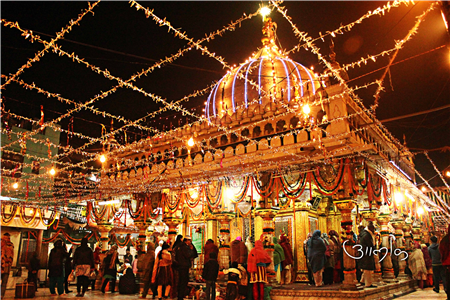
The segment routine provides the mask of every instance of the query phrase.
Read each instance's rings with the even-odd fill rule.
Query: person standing
[[[54,248],[50,252],[48,261],[49,279],[49,286],[50,292],[52,296],[56,296],[55,287],[57,287],[57,291],[59,295],[64,295],[64,278],[65,280],[64,264],[67,254],[63,247],[63,240],[57,240],[54,244]]]
[[[329,285],[333,284],[333,279],[335,260],[335,256],[334,252],[335,246],[333,241],[328,237],[327,233],[323,233],[322,236],[327,248],[325,253],[326,259],[325,265],[324,266],[323,281],[325,285]]]
[[[166,243],[164,242],[161,249],[156,258],[153,271],[152,278],[152,284],[157,285],[158,298],[161,300],[163,296],[163,288],[165,289],[165,293],[164,298],[167,298],[169,295],[173,280],[172,275],[172,270],[171,266],[172,262],[172,258],[170,252],[167,250],[171,247]]]
[[[248,252],[247,248],[245,244],[240,236],[239,236],[233,241],[232,241],[230,246],[231,250],[231,263],[236,262],[239,264],[243,264],[247,263]]]
[[[187,287],[189,279],[189,271],[191,267],[192,263],[192,259],[196,258],[196,249],[194,253],[194,251],[191,246],[192,246],[191,236],[185,236],[183,242],[177,247],[176,252],[176,259],[178,266],[179,277],[177,294],[178,300],[183,300],[187,293]]]
[[[72,292],[73,291],[69,290],[69,285],[68,278],[72,270],[72,256],[71,258],[72,251],[72,247],[71,247],[68,252],[67,246],[68,247],[66,243],[63,240],[63,246],[62,246],[66,254],[66,256],[64,262],[64,285],[65,293],[67,294]]]
[[[131,294],[135,294],[137,289],[136,286],[135,276],[131,268],[126,268],[125,274],[119,278],[119,294],[126,294],[130,295]]]
[[[424,287],[424,282],[426,281],[427,275],[427,271],[424,258],[423,255],[423,251],[422,253],[420,245],[417,241],[414,244],[414,249],[410,255],[408,259],[409,270],[410,269],[411,270],[413,279],[418,281],[419,288],[423,289]]]
[[[427,278],[425,282],[424,287],[432,287],[433,285],[433,279],[432,266],[432,262],[431,257],[429,253],[428,248],[425,243],[420,245],[422,251],[427,271]]]
[[[282,263],[285,259],[285,256],[283,248],[279,245],[277,237],[273,237],[274,250],[273,255],[274,268],[276,273],[276,280],[279,285],[282,281],[281,273],[282,269]]]
[[[183,242],[183,236],[178,234],[175,240],[175,241],[171,247],[172,263],[173,287],[172,285],[171,292],[171,298],[177,298],[179,275],[178,263],[176,260],[176,252],[178,248]]]
[[[113,245],[103,261],[103,270],[104,268],[103,276],[104,280],[101,289],[102,293],[105,293],[105,288],[109,281],[110,281],[110,289],[111,293],[115,293],[115,289],[117,273],[117,264],[121,264],[118,258],[117,245]]]
[[[332,240],[334,244],[334,259],[335,261],[333,275],[333,282],[338,283],[342,282],[343,270],[343,250],[340,241],[338,233],[334,230],[330,230],[328,234],[330,240]]]
[[[145,299],[151,286],[152,276],[155,260],[155,248],[154,243],[150,242],[147,246],[147,253],[144,254],[139,257],[139,265],[144,267],[140,270],[139,271],[143,270],[142,271],[142,281],[144,285],[142,294],[140,297],[141,299]],[[153,298],[157,297],[156,296],[156,292],[157,291],[153,290]]]
[[[13,262],[14,252],[14,246],[10,239],[10,234],[8,233],[4,233],[1,239],[1,279],[2,283],[1,284],[1,298],[4,298],[5,293],[9,276]]]
[[[359,268],[363,270],[364,279],[365,287],[369,288],[376,287],[372,283],[372,274],[375,269],[375,260],[373,255],[369,255],[365,253],[371,253],[375,250],[374,245],[374,240],[375,228],[372,221],[368,221],[368,226],[363,229],[361,227],[359,238],[359,243],[364,254],[361,259],[357,260]]]
[[[304,242],[303,243],[303,249],[304,255],[306,259],[307,264],[308,274],[309,285],[314,285],[314,281],[311,269],[311,265],[308,256],[308,249],[311,242],[311,240],[312,234],[309,232]]]
[[[217,253],[215,252],[210,252],[209,254],[209,258],[207,262],[205,262],[202,274],[202,278],[206,281],[206,291],[205,289],[206,296],[206,300],[215,300],[216,296],[216,283],[218,275],[219,269],[219,265],[217,261]]]
[[[133,259],[133,257],[130,251],[130,248],[127,248],[126,250],[126,254],[124,256],[124,263],[128,263],[128,264],[132,265]]]
[[[430,239],[432,243],[428,248],[430,256],[432,260],[433,281],[434,285],[433,291],[437,293],[439,293],[439,288],[440,280],[444,281],[443,282],[443,286],[446,287],[446,281],[447,279],[445,275],[445,271],[443,266],[442,265],[441,255],[439,251],[439,245],[437,242],[438,240],[436,236],[432,236]]]
[[[204,262],[205,264],[209,261],[211,252],[212,253],[216,253],[216,259],[219,251],[217,246],[212,239],[208,239],[205,244],[204,249]]]
[[[91,288],[93,292],[95,289],[95,285],[97,278],[100,273],[101,259],[101,251],[100,247],[96,246],[94,252],[93,251],[94,264],[96,275],[95,279],[90,279],[91,283]]]
[[[37,281],[37,277],[40,266],[40,262],[36,251],[34,251],[31,256],[29,260],[27,268],[28,268],[28,277],[27,279],[28,283],[34,283],[36,291],[37,291],[38,287]]]
[[[83,297],[88,288],[89,284],[89,277],[91,273],[95,271],[94,257],[92,249],[88,245],[88,241],[86,237],[82,238],[80,246],[75,250],[73,261],[73,267],[75,271],[77,278],[77,293],[76,297]]]
[[[255,247],[249,252],[247,270],[250,274],[250,281],[253,285],[253,300],[264,300],[264,284],[268,283],[267,276],[267,272],[266,268],[268,264],[272,263],[272,259],[264,249],[262,240],[263,236],[262,234],[259,240],[255,242]]]
[[[281,284],[290,284],[292,280],[292,275],[291,277],[293,262],[293,255],[292,248],[286,235],[282,234],[280,238],[280,242],[279,243],[280,245],[283,249],[283,251],[285,258],[282,262],[282,267]]]
[[[450,300],[450,225],[449,223],[447,234],[441,239],[439,247],[439,251],[441,255],[441,259],[443,267],[445,271],[445,275],[446,279],[445,283],[444,288],[447,294],[447,299]]]
[[[308,254],[308,258],[310,262],[313,275],[316,287],[323,285],[322,277],[323,269],[324,271],[326,246],[321,236],[321,230],[314,230],[313,234],[309,243]]]

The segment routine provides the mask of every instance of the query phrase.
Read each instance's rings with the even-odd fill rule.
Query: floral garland
[[[13,203],[12,208],[9,219],[6,217],[6,213],[5,210],[6,204],[2,203],[1,206],[1,214],[2,222],[6,224],[4,225],[8,225],[15,217],[18,211],[18,205],[14,204]]]
[[[281,185],[282,191],[284,196],[290,199],[297,199],[302,195],[304,191],[306,186],[306,182],[309,181],[310,175],[311,174],[307,173],[304,176],[300,177],[295,185],[299,186],[293,190],[292,191],[292,186],[288,183],[284,176],[280,178]]]
[[[185,187],[183,192],[182,190],[181,198],[182,197],[183,197],[185,201],[184,201],[187,205],[190,208],[194,208],[197,206],[201,199],[200,194],[201,194],[201,190],[198,194],[197,199],[192,199],[190,195],[189,194],[189,189],[188,191]]]
[[[106,213],[107,212],[107,208],[105,205],[103,208],[100,213],[101,214],[98,214],[96,209],[94,206],[94,202],[89,202],[88,205],[88,213],[92,213],[93,218],[97,223],[97,221],[102,219]]]
[[[137,211],[138,212],[133,212],[131,205],[131,201],[130,200],[126,200],[126,207],[128,210],[128,212],[133,220],[137,219],[141,216],[144,207],[140,207]]]
[[[127,247],[130,242],[133,245],[131,246],[135,246],[135,245],[132,240],[130,235],[128,234],[127,234],[125,239],[124,242],[120,242],[116,235],[117,234],[112,234],[111,238],[111,242],[116,244],[121,248]]]
[[[383,194],[385,201],[389,207],[392,203],[396,201],[392,201],[391,194],[392,196],[391,188],[390,190],[391,186],[390,184],[388,188],[388,184],[386,180],[382,180],[382,186]]]
[[[26,227],[29,227],[30,224],[34,223],[38,209],[37,208],[33,208],[33,212],[34,212],[32,216],[28,218],[25,213],[26,206],[21,206],[20,212],[19,216],[22,224]]]
[[[222,190],[222,181],[219,181],[219,185],[217,188],[217,190],[216,195],[211,195],[211,194],[208,189],[210,189],[205,185],[204,187],[207,203],[210,208],[213,209],[217,208],[221,202],[222,198],[223,191]]]
[[[274,177],[272,173],[270,173],[270,176],[269,181],[265,190],[262,190],[262,185],[260,185],[258,180],[253,177],[252,176],[252,180],[254,184],[255,189],[260,196],[260,197],[264,198],[268,198],[272,193],[272,187],[274,183]]]
[[[250,185],[250,176],[246,176],[248,177],[245,177],[243,186],[242,187],[240,192],[239,190],[238,196],[234,196],[235,199],[230,199],[231,202],[235,204],[242,202],[247,193],[248,189]]]
[[[321,177],[319,170],[317,169],[312,172],[313,178],[315,183],[323,195],[332,195],[338,188],[342,181],[344,172],[344,167],[343,160],[340,160],[340,164],[337,176],[335,178],[333,183],[329,184],[325,183]]]
[[[163,194],[163,198],[164,200],[165,206],[169,211],[170,213],[174,213],[178,210],[180,203],[180,197],[176,197],[175,195],[170,195]],[[176,201],[172,201],[171,198],[172,196],[175,200]],[[173,204],[174,202],[174,206]]]
[[[45,211],[44,213],[42,207],[39,214],[40,218],[40,219],[43,225],[47,227],[48,228],[55,222],[57,213],[56,214],[56,210],[53,210],[51,216],[50,215],[49,219],[53,220],[48,224],[45,223],[45,220],[43,216],[45,216]]]

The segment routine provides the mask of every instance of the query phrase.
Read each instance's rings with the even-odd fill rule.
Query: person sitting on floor
[[[125,274],[126,275],[121,276],[119,280],[119,293],[122,294],[135,294],[137,291],[137,286],[135,280],[135,276],[133,272],[132,268],[127,268]]]

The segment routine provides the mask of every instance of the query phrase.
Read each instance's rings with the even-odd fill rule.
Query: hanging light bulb
[[[426,190],[427,190],[425,186],[422,186],[421,188],[422,192],[426,192]]]
[[[18,182],[14,182],[12,186],[14,190],[15,189],[18,189],[19,185]]]
[[[103,153],[102,155],[100,155],[99,159],[101,163],[107,162],[106,161],[106,157]]]
[[[187,144],[189,147],[193,147],[195,143],[194,144],[194,140],[192,136],[188,141]]]
[[[445,174],[446,174],[446,177],[450,177],[450,170],[447,170]]]
[[[260,10],[260,13],[263,17],[263,19],[267,18],[265,17],[269,15],[271,11],[270,8],[266,7],[262,7]]]
[[[404,196],[402,192],[398,191],[394,193],[394,195],[396,203],[399,204],[401,204],[404,200]]]
[[[197,199],[198,197],[198,191],[194,189],[192,192],[191,197],[193,199]]]
[[[417,210],[418,215],[422,215],[424,212],[424,210],[422,206],[419,206]]]
[[[302,109],[303,113],[307,115],[309,114],[311,110],[310,109],[309,105],[307,104],[305,104]]]
[[[51,176],[54,176],[56,173],[56,171],[54,167],[52,167],[49,172]]]

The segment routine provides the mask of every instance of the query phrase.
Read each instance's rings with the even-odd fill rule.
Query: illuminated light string
[[[354,101],[358,104],[361,109],[363,109],[378,127],[386,135],[390,138],[392,142],[396,144],[399,149],[405,149],[405,147],[394,137],[392,135],[375,117],[371,111],[366,108],[358,96],[355,94],[349,88],[345,81],[329,62],[321,55],[318,48],[311,42],[311,38],[307,37],[306,33],[300,31],[287,14],[285,9],[277,5],[277,3],[272,1],[271,3],[275,6],[280,13],[287,19],[294,31],[294,34],[306,43],[307,46],[310,47],[312,52],[318,56],[319,61],[325,64],[328,69],[332,71],[333,75],[338,79],[343,87],[348,90]]]
[[[90,13],[94,14],[92,10],[100,1],[96,1],[92,6],[88,1],[89,8],[84,10],[84,12],[80,13],[75,21],[71,20],[67,26],[60,31],[61,32],[56,33],[56,37],[49,42],[44,48],[44,49],[37,53],[34,58],[29,59],[27,63],[20,67],[18,71],[9,78],[5,83],[1,85],[0,89],[5,89],[6,86],[15,78],[25,71],[26,68],[30,68],[34,62],[39,61],[40,59],[49,48],[52,47],[55,42],[64,37],[65,34],[71,30],[74,25],[79,25],[79,23],[83,18],[86,14]],[[31,36],[31,42],[33,42],[33,38],[32,31],[28,31],[25,33],[25,39]],[[3,18],[0,22],[4,22]],[[16,26],[18,27],[18,23]]]
[[[63,53],[70,57],[74,60],[76,60],[79,62],[84,62],[83,60],[79,60],[78,58],[79,57],[74,55],[74,53],[70,54],[63,52],[61,52],[60,47],[58,49],[55,45],[54,49],[55,51],[60,50],[59,54],[61,55]],[[218,35],[226,30],[231,30],[234,28],[235,24],[240,23],[244,18],[248,18],[245,15],[243,18],[231,26],[227,28],[222,29],[222,31],[217,31]],[[8,22],[4,20],[4,25],[10,25],[10,27],[14,27],[20,30],[22,30],[16,23]],[[133,80],[140,77],[143,73],[145,75],[149,70],[153,70],[150,68],[146,71],[144,71],[139,74],[135,75],[137,76],[132,77]],[[101,71],[99,68],[88,65],[90,68],[97,71],[97,73],[100,73]],[[154,69],[161,66],[162,65],[157,65],[152,68]],[[43,44],[48,43],[45,41],[43,41],[39,39]],[[109,74],[108,70],[103,74],[109,75]],[[159,111],[164,111],[167,109],[165,108],[164,108]],[[170,58],[165,60],[167,61],[172,61]],[[214,36],[211,33],[209,37]],[[27,35],[31,34],[27,31]],[[183,53],[181,49],[179,53]],[[186,97],[182,99],[182,100],[186,99]],[[109,78],[108,76],[105,77]]]
[[[396,8],[403,4],[407,6],[412,2],[407,0],[401,1],[395,0],[393,3],[389,2],[381,7],[379,7],[372,11],[368,12],[357,20],[350,23],[346,25],[342,25],[338,28],[332,31],[327,31],[324,35],[319,31],[319,37],[311,40],[312,43],[320,39],[325,42],[324,38],[330,35],[334,37],[338,34],[342,34],[346,31],[349,32],[355,25],[360,24],[366,19],[371,18],[369,17],[376,16],[385,15],[385,13],[390,11],[391,8]],[[299,52],[300,48],[305,47],[305,43],[304,45],[299,44],[287,52],[288,53],[295,51]],[[271,1],[275,7],[280,4],[284,1]],[[279,7],[283,10],[284,10],[284,7]]]
[[[406,42],[410,40],[414,34],[416,34],[418,29],[420,25],[424,20],[428,13],[435,9],[441,3],[436,1],[431,4],[426,11],[425,11],[418,17],[416,22],[413,27],[402,40],[396,42],[395,46],[396,50],[391,59],[379,81],[379,85],[374,95],[375,100],[373,106],[372,104],[371,109],[375,111],[379,104],[380,93],[383,89],[382,83],[383,83],[385,77],[389,71],[391,66],[397,55],[399,51],[403,46]]]
[[[73,54],[72,55],[73,57]]]
[[[424,154],[430,162],[437,173],[441,179],[448,190],[450,191],[450,188],[446,181],[442,175],[442,174],[431,159],[428,154],[428,151],[425,151],[423,152]]]

